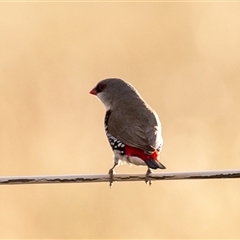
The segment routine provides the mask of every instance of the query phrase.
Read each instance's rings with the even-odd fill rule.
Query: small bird
[[[163,140],[161,132],[161,124],[157,115],[143,99],[135,88],[129,83],[121,79],[115,78],[108,78],[97,83],[97,84],[90,92],[90,94],[96,95],[106,107],[106,113],[104,122],[106,134],[111,147],[114,153],[114,162],[113,167],[109,169],[110,179],[110,186],[112,185],[114,169],[121,161],[136,165],[142,165],[148,167],[145,178],[145,182],[151,184],[149,180],[149,176],[152,172],[152,169],[165,169],[165,167],[159,160],[159,154],[162,150]]]

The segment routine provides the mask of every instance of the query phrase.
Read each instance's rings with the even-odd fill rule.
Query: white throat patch
[[[103,103],[106,109],[106,111],[110,110],[110,102],[109,104],[107,100],[106,102],[106,100],[103,93],[101,92],[97,94],[98,99]]]

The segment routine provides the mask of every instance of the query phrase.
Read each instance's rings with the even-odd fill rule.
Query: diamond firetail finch
[[[145,181],[150,183],[149,180],[149,175],[152,171],[152,169],[165,169],[165,167],[159,160],[159,155],[162,149],[163,141],[160,121],[156,113],[143,99],[135,88],[129,83],[121,79],[114,78],[110,78],[100,81],[90,92],[90,93],[97,96],[105,106],[106,110],[106,113],[104,122],[106,135],[114,154],[114,163],[112,167],[109,171],[110,177],[110,186],[112,185],[113,179],[113,173],[114,169],[119,163],[121,161],[136,165],[146,166],[147,169]]]

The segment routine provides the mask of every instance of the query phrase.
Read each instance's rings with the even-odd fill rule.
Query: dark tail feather
[[[158,168],[162,169],[166,169],[166,167],[161,163],[157,160],[151,159],[149,159],[145,161],[148,167],[152,169],[158,169]]]

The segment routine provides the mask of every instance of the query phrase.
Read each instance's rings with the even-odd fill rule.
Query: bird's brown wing
[[[131,106],[126,106],[121,109],[119,108],[112,112],[109,118],[108,125],[108,130],[111,135],[115,137],[122,142],[127,145],[145,150],[147,152],[151,152],[161,147],[162,142],[161,133],[161,128],[160,123],[157,119],[157,115],[146,106],[144,106],[141,110],[133,105]]]

